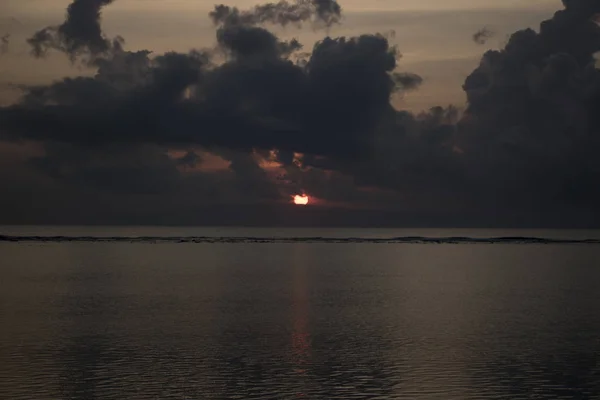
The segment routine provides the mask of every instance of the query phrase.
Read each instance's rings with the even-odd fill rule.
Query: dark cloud
[[[473,34],[472,37],[473,41],[478,44],[482,45],[486,43],[489,39],[495,36],[495,32],[486,27],[484,27]]]
[[[180,166],[185,167],[193,168],[201,164],[202,160],[202,156],[197,153],[196,151],[192,150],[188,150],[184,155],[176,159],[176,165]]]
[[[284,0],[274,3],[268,3],[255,6],[251,11],[241,11],[237,8],[224,5],[216,5],[210,16],[217,28],[216,34],[219,45],[232,56],[237,58],[264,57],[276,58],[289,56],[296,51],[301,49],[302,45],[296,40],[281,41],[271,32],[257,25],[268,24],[274,24],[284,26],[291,24],[299,26],[308,21],[328,27],[340,21],[341,17],[341,8],[335,0],[298,0],[291,2]]]
[[[600,50],[600,27],[593,20],[600,10],[600,3],[595,1],[574,0],[564,1],[565,9],[557,12],[552,19],[542,22],[539,32],[528,29],[513,33],[504,49],[497,51],[489,51],[484,55],[478,68],[467,78],[464,86],[469,103],[461,131],[460,145],[478,169],[473,175],[487,176],[486,186],[496,186],[501,196],[512,192],[515,196],[536,197],[541,201],[573,201],[583,206],[592,206],[600,199],[597,182],[600,178],[600,166],[595,155],[600,150],[598,109],[600,97],[600,73],[595,67],[594,54]]]
[[[234,187],[238,193],[245,194],[243,193],[251,194],[251,197],[258,198],[264,200],[277,200],[281,195],[275,183],[268,177],[266,172],[260,167],[258,157],[254,154],[221,149],[215,152],[230,163],[229,169],[234,175]]]
[[[155,194],[172,190],[180,184],[181,177],[176,167],[179,160],[172,160],[162,148],[152,145],[144,145],[128,146],[107,144],[99,147],[92,148],[60,143],[46,143],[44,150],[44,155],[32,158],[30,162],[33,167],[57,181],[72,187],[80,187],[87,186],[96,190],[120,193]]]
[[[74,59],[81,56],[96,56],[108,52],[112,45],[111,41],[104,36],[100,24],[102,8],[115,0],[75,0],[68,6],[66,19],[62,25],[47,27],[35,33],[28,41],[32,48],[32,54],[37,57],[42,57],[50,50],[56,50],[64,52]]]
[[[305,65],[295,64],[282,55],[260,52],[262,56],[252,59],[237,57],[213,67],[207,54],[198,51],[187,54],[170,53],[150,59],[147,53],[125,53],[122,57],[133,58],[136,62],[122,63],[119,57],[102,60],[96,78],[67,79],[42,88],[31,88],[21,104],[2,110],[0,118],[13,135],[38,140],[54,140],[90,144],[109,142],[136,143],[152,142],[163,145],[180,146],[196,145],[210,148],[217,146],[240,150],[261,149],[276,149],[346,157],[369,151],[369,138],[378,127],[384,115],[391,113],[390,96],[396,91],[415,87],[420,78],[415,75],[394,76],[398,53],[383,36],[365,35],[355,38],[327,38],[317,43]]]
[[[0,54],[5,54],[7,53],[9,49],[10,39],[11,34],[6,34],[1,37],[0,38]]]
[[[240,26],[233,26],[219,29],[217,33],[217,40],[220,46],[229,53],[229,55],[235,58],[250,58],[254,57],[267,58],[272,58],[287,57],[296,51],[302,48],[301,44],[296,40],[286,41],[281,41],[272,33],[262,28],[242,25]]]
[[[334,0],[295,0],[293,1],[281,0],[276,3],[268,3],[255,6],[252,10],[246,11],[241,11],[235,7],[230,7],[226,5],[216,5],[210,16],[214,23],[219,26],[253,26],[267,23],[285,26],[290,24],[299,25],[305,22],[310,21],[314,23],[319,23],[329,27],[334,24],[339,23],[341,19],[341,6]]]
[[[323,37],[303,57],[298,40],[283,41],[264,26],[309,23],[326,26],[341,20],[340,9],[336,2],[305,1],[264,4],[247,11],[220,5],[212,13],[220,59],[212,49],[154,55],[147,51],[126,51],[122,41],[108,42],[99,27],[101,2],[90,8],[98,34],[73,35],[88,40],[67,41],[58,30],[40,31],[41,43],[60,43],[52,47],[77,56],[86,52],[97,72],[94,77],[65,79],[47,86],[27,87],[20,103],[0,109],[0,133],[5,140],[42,143],[42,154],[32,158],[28,167],[69,188],[93,187],[112,196],[158,196],[154,206],[175,199],[199,199],[212,204],[240,201],[261,204],[287,202],[292,194],[305,191],[328,204],[388,210],[406,221],[488,224],[525,221],[598,221],[600,198],[600,73],[596,67],[600,43],[600,28],[594,20],[600,9],[598,1],[571,0],[537,31],[526,29],[513,34],[503,49],[488,51],[463,86],[469,101],[464,112],[453,106],[437,107],[417,115],[393,108],[389,100],[395,95],[417,89],[424,81],[418,74],[398,71],[400,54],[383,34],[366,34],[353,37]],[[205,154],[217,155],[226,165],[217,172],[203,172]],[[274,173],[262,166],[265,162],[281,166]],[[84,18],[70,9],[65,25],[72,19]],[[177,210],[193,210],[189,204]]]
[[[281,42],[271,32],[253,25],[264,22],[281,23],[316,20],[331,24],[339,19],[340,7],[333,1],[300,1],[291,3],[283,2],[258,6],[247,13],[219,5],[211,15],[219,27],[216,34],[220,45],[231,52],[231,59],[215,68],[205,53],[176,54],[172,53],[150,59],[148,52],[129,53],[119,48],[106,57],[99,57],[94,62],[99,68],[96,78],[68,79],[43,88],[32,88],[21,105],[2,112],[8,126],[29,131],[30,138],[96,143],[106,141],[139,142],[150,140],[161,144],[180,145],[222,146],[237,149],[276,148],[319,153],[357,151],[362,144],[359,136],[370,132],[381,112],[389,108],[389,96],[400,87],[413,88],[420,78],[415,75],[393,76],[397,53],[382,36],[365,35],[355,38],[328,38],[316,44],[311,58],[304,65],[294,64],[286,58],[301,46],[297,41]],[[74,17],[81,17],[75,2],[70,6],[67,21],[60,27],[74,25]],[[324,133],[332,128],[344,132],[345,137],[328,137]],[[94,22],[99,23],[99,9],[104,3],[95,2]],[[355,121],[341,118],[349,109],[354,109]],[[36,115],[29,127],[22,123],[29,113]],[[104,38],[98,25],[96,38]],[[106,49],[108,46],[93,46],[88,49]],[[84,43],[100,43],[100,40],[88,40]],[[347,143],[336,146],[339,139]],[[347,104],[337,104],[340,99]]]
[[[411,90],[419,88],[423,82],[423,78],[417,74],[411,73],[394,73],[393,75],[394,79],[397,84],[399,88],[406,90]]]

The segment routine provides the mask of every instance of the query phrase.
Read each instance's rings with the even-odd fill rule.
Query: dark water
[[[464,243],[459,244],[278,242],[274,243],[227,243],[26,241],[0,243],[0,399],[495,399],[600,399],[600,244]],[[325,231],[213,230],[37,228],[0,228],[2,235],[131,236],[306,237],[492,237],[599,238],[598,232],[392,231]]]

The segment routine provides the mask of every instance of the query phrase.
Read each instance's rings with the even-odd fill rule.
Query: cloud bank
[[[26,213],[27,205],[17,206],[22,196],[50,192],[58,203],[93,196],[92,207],[117,207],[123,216],[176,203],[180,210],[193,210],[196,205],[254,204],[259,206],[288,203],[292,193],[306,192],[333,209],[369,209],[396,213],[395,223],[489,225],[499,220],[519,222],[526,215],[557,225],[599,224],[600,185],[599,136],[600,74],[596,66],[596,55],[600,50],[600,28],[596,21],[600,6],[595,0],[563,0],[564,8],[540,25],[539,31],[528,29],[513,33],[503,49],[487,51],[463,85],[469,102],[464,113],[453,106],[440,106],[416,115],[393,107],[390,100],[424,84],[417,71],[401,71],[401,53],[384,35],[372,33],[351,37],[329,37],[327,27],[344,22],[341,6],[334,0],[301,0],[262,4],[246,11],[220,4],[209,15],[215,26],[215,48],[155,55],[149,50],[127,51],[123,38],[108,38],[101,30],[101,10],[113,1],[75,0],[68,8],[64,23],[38,31],[29,40],[34,57],[57,51],[96,70],[95,77],[70,77],[45,86],[25,87],[21,102],[0,109],[0,136],[4,143],[20,143],[35,151],[20,160],[24,176],[13,181],[23,182],[35,175],[35,190],[14,191],[12,207]],[[277,36],[275,26],[305,27],[324,30],[324,37],[307,51],[297,39],[283,40]],[[491,36],[487,30],[475,34],[473,40],[480,42]],[[215,169],[204,159],[218,157],[222,165]],[[168,217],[156,211],[149,222]]]

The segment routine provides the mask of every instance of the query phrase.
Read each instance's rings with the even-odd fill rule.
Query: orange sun
[[[294,204],[299,205],[307,205],[309,202],[309,197],[304,194],[302,195],[295,195],[293,198],[293,200]]]

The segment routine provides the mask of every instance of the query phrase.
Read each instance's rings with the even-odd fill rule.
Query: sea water
[[[389,230],[208,228],[0,227],[0,399],[521,399],[600,399],[600,248],[598,231]]]

